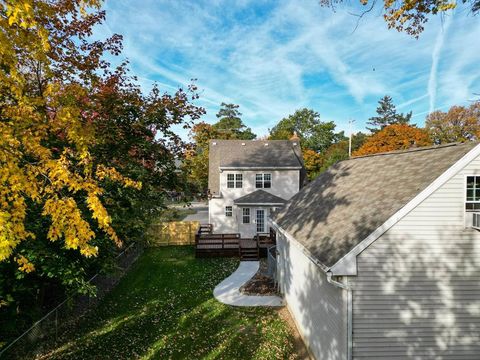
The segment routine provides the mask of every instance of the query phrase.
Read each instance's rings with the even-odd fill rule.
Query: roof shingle
[[[267,204],[285,204],[286,200],[263,190],[258,190],[234,200],[234,204],[238,205]]]
[[[303,171],[303,162],[299,141],[279,140],[255,140],[251,141],[245,140],[215,140],[210,140],[209,147],[209,174],[208,185],[211,195],[219,195],[219,176],[221,168],[230,168],[234,169],[251,168],[263,169],[270,168],[297,168]]]
[[[332,266],[341,258],[411,200],[451,166],[478,144],[471,142],[463,144],[453,144],[359,157],[339,162],[323,173],[288,201],[286,206],[273,215],[273,220],[309,250],[324,266]]]

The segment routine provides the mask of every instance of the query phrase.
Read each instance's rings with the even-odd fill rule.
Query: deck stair
[[[257,241],[249,239],[240,239],[239,244],[239,252],[240,260],[243,261],[258,261],[260,256],[259,251],[259,249]]]

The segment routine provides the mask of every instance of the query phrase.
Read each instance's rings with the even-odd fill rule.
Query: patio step
[[[240,248],[240,260],[243,261],[258,261],[259,259],[259,249],[257,248]]]

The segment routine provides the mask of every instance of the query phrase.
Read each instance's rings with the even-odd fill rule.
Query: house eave
[[[245,206],[283,206],[286,204],[284,203],[264,203],[256,202],[252,203],[234,202],[234,205]]]
[[[465,167],[470,162],[480,155],[480,145],[477,145],[443,173],[426,188],[422,191],[368,236],[354,247],[334,264],[330,269],[333,275],[338,276],[342,276],[357,275],[357,256],[367,248],[409,213],[434,192],[438,189]]]
[[[276,166],[221,166],[218,168],[222,171],[237,170],[300,170],[303,168],[300,166],[284,166],[280,167]]]
[[[314,263],[317,266],[326,274],[330,269],[326,265],[322,263],[304,246],[284,229],[278,224],[273,220],[270,217],[268,220],[272,226],[276,231],[280,232],[286,237],[306,255],[308,259]]]

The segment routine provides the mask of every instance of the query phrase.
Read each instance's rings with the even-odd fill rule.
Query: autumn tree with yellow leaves
[[[439,15],[444,15],[463,5],[463,10],[467,11],[476,16],[480,10],[480,0],[464,0],[460,1],[454,0],[399,0],[401,1],[387,0],[380,1],[374,0],[359,0],[360,4],[364,6],[363,11],[356,15],[360,19],[364,17],[367,13],[372,12],[377,5],[383,13],[383,17],[389,29],[394,29],[400,32],[404,32],[417,38],[423,32],[428,21],[432,16]],[[334,9],[338,3],[343,3],[345,0],[320,0],[321,5]]]
[[[426,117],[425,127],[429,134],[435,144],[458,142],[462,142],[474,140],[478,140],[480,137],[480,101],[476,101],[469,106],[453,106],[446,112],[438,110],[431,113]]]
[[[88,292],[92,290],[85,281],[88,274],[101,268],[123,243],[142,233],[146,225],[145,220],[161,208],[167,190],[175,186],[174,156],[183,152],[183,144],[170,126],[176,125],[191,126],[205,111],[191,103],[197,98],[194,85],[186,91],[180,89],[173,95],[161,94],[156,87],[149,95],[144,95],[128,74],[127,63],[114,68],[105,59],[105,54],[119,55],[122,49],[121,36],[115,35],[102,41],[90,39],[93,27],[106,18],[98,0],[0,0],[0,317],[10,310],[17,315],[32,305],[41,305],[42,295],[49,286],[71,291]]]

